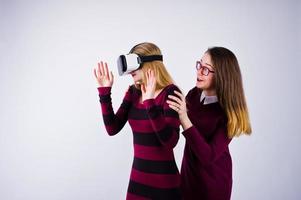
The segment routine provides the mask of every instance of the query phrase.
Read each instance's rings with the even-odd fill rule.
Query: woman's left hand
[[[141,85],[142,97],[142,103],[145,100],[149,99],[153,99],[155,95],[156,84],[156,80],[154,71],[152,70],[148,70],[146,74],[146,83],[145,83]]]

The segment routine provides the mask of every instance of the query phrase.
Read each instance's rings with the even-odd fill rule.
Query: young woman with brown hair
[[[232,164],[231,157],[228,146],[232,138],[244,134],[251,134],[251,128],[243,87],[241,74],[238,62],[236,56],[228,49],[221,47],[214,47],[208,49],[200,60],[196,64],[197,75],[196,86],[188,92],[186,98],[180,93],[175,91],[176,96],[170,95],[167,102],[171,108],[178,112],[180,121],[183,128],[183,134],[186,140],[184,154],[181,169],[181,184],[183,199],[190,200],[196,199],[209,200],[230,200],[232,185]]]

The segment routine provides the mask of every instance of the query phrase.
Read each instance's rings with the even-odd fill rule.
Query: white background
[[[123,1],[10,1],[0,0],[0,7],[0,186],[0,200],[78,200],[121,199],[125,198],[133,154],[132,143],[132,135],[128,125],[116,136],[110,138],[104,130],[95,82],[92,71],[99,60],[106,60],[116,77],[112,92],[113,104],[115,111],[119,106],[127,88],[132,82],[131,77],[119,77],[117,73],[116,60],[119,55],[126,53],[137,43],[148,41],[157,44],[163,52],[165,64],[176,82],[185,93],[195,85],[195,61],[200,58],[205,50],[211,46],[223,46],[232,50],[238,58],[241,68],[253,130],[252,136],[244,136],[234,139],[230,145],[233,161],[233,179],[232,200],[241,200],[267,199],[276,200],[289,199],[296,200],[301,198],[300,177],[301,162],[300,157],[300,85],[301,8],[298,0],[269,1],[254,0],[250,1],[161,1],[157,0]],[[178,145],[174,151],[180,168],[185,138],[181,137]]]

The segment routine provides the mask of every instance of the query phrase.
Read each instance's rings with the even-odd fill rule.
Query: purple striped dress
[[[175,160],[173,150],[177,143],[179,138],[179,121],[177,112],[169,108],[166,99],[169,94],[174,94],[174,90],[179,90],[175,85],[171,84],[164,88],[155,99],[150,99],[146,100],[142,103],[138,102],[141,96],[141,91],[135,88],[135,86],[130,86],[124,97],[123,101],[116,113],[114,113],[111,100],[111,87],[102,87],[98,88],[101,106],[105,127],[109,135],[115,135],[122,129],[127,121],[128,121],[133,133],[134,156],[126,199],[130,200],[143,199],[173,199],[171,200],[181,199],[180,188],[180,175]]]

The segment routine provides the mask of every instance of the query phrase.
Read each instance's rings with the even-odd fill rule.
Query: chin
[[[203,86],[199,83],[197,81],[196,86],[197,88],[202,89],[203,89]]]
[[[142,80],[140,79],[135,79],[133,80],[135,84],[141,84],[142,82]]]

